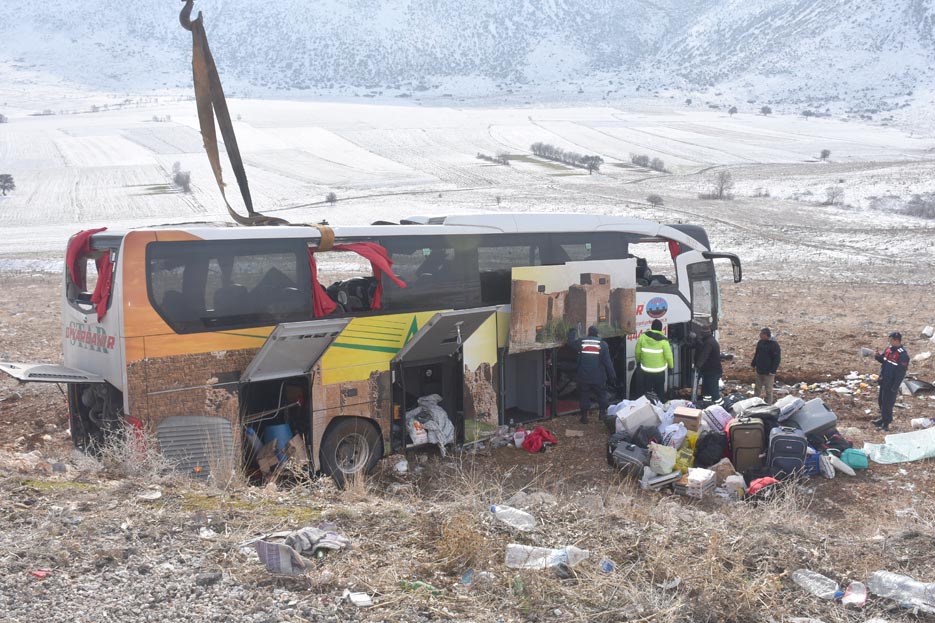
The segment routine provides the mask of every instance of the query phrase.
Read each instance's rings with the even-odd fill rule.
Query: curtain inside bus
[[[382,277],[384,273],[401,288],[406,288],[406,283],[394,274],[392,267],[393,263],[384,247],[372,242],[361,242],[332,246],[328,251],[347,251],[356,253],[370,261],[373,275],[376,280],[376,290],[370,304],[371,311],[381,310],[382,306],[382,294],[383,288]],[[313,313],[316,318],[325,316],[333,312],[337,308],[337,304],[329,297],[317,277],[317,266],[314,254],[318,249],[308,248],[308,254],[313,292]]]

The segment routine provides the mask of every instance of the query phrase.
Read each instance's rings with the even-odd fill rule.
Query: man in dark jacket
[[[606,382],[616,385],[616,377],[611,358],[608,344],[600,338],[597,327],[592,325],[588,330],[588,337],[578,340],[575,329],[569,330],[568,341],[577,351],[577,381],[579,396],[580,422],[586,423],[592,395],[597,400],[600,410],[600,418],[605,419],[609,403],[605,388]]]
[[[875,359],[882,364],[879,379],[879,387],[878,402],[881,418],[872,421],[873,425],[880,430],[887,431],[893,418],[893,409],[898,396],[900,387],[907,371],[910,359],[908,354],[901,342],[901,332],[892,332],[889,336],[890,346],[882,353],[877,349]]]
[[[771,331],[767,326],[761,329],[751,366],[756,370],[754,395],[758,397],[762,395],[767,404],[773,404],[773,388],[775,377],[781,358],[781,350],[778,342],[772,338]]]
[[[719,380],[723,372],[720,356],[720,345],[708,327],[704,327],[699,330],[694,363],[696,369],[701,378],[703,400],[714,403],[720,396]]]

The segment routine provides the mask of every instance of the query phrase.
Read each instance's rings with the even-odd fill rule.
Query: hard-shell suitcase
[[[788,477],[800,473],[804,470],[808,447],[805,435],[802,431],[793,428],[780,426],[772,430],[770,434],[767,458],[767,464],[770,471],[776,478]]]
[[[805,405],[805,401],[800,397],[791,395],[787,395],[776,401],[775,406],[780,408],[779,422],[782,422],[794,415],[795,413]]]
[[[820,398],[815,398],[805,403],[787,422],[788,425],[799,429],[806,435],[823,432],[836,426],[837,420],[837,416],[823,404]]]
[[[612,454],[614,465],[626,475],[633,476],[638,478],[642,476],[643,468],[649,465],[650,455],[648,450],[632,444],[620,443],[614,450]]]
[[[730,410],[735,417],[739,417],[748,409],[755,406],[764,405],[765,401],[758,397],[752,397],[737,402],[732,405]]]
[[[737,471],[744,472],[750,469],[762,467],[764,460],[764,422],[757,418],[738,418],[733,421],[729,428],[729,437],[732,463]]]

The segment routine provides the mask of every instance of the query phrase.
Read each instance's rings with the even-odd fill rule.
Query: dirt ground
[[[433,519],[451,504],[453,489],[463,488],[462,507],[476,490],[472,508],[484,505],[492,490],[506,495],[518,491],[551,491],[567,497],[562,512],[575,514],[577,523],[564,516],[553,519],[584,541],[588,500],[599,496],[600,515],[616,522],[615,529],[641,540],[638,521],[610,506],[619,503],[638,515],[665,508],[669,518],[707,510],[707,505],[682,497],[640,493],[632,483],[622,482],[605,462],[603,426],[595,422],[582,426],[573,415],[541,422],[558,436],[559,445],[535,456],[513,448],[481,448],[447,459],[410,457],[410,474],[404,478],[392,473],[393,459],[385,461],[369,486],[379,492],[408,491],[404,506],[387,515],[374,511],[374,505],[393,506],[338,497],[321,484],[311,486],[314,501],[295,500],[276,492],[277,504],[299,507],[308,504],[356,526],[356,538],[365,541],[383,529],[407,543],[413,533],[394,524],[394,512],[408,519],[428,503]],[[857,357],[860,346],[883,348],[889,331],[901,330],[911,356],[935,347],[919,333],[935,319],[935,289],[916,286],[813,283],[803,279],[800,283],[752,281],[722,286],[721,350],[735,355],[724,367],[728,389],[749,390],[752,377],[749,365],[760,326],[771,326],[784,352],[778,378],[784,392],[803,383],[828,383],[856,370],[861,374],[879,371],[877,363]],[[875,465],[856,477],[812,478],[799,487],[795,513],[828,529],[820,536],[802,533],[787,516],[788,530],[799,531],[788,547],[800,565],[832,566],[815,561],[819,552],[835,552],[849,571],[859,577],[880,563],[929,581],[935,580],[935,516],[918,517],[919,512],[931,513],[935,479],[935,460],[892,466]],[[421,602],[405,617],[389,607],[367,615],[339,606],[333,589],[317,588],[316,605],[304,615],[280,616],[277,620],[736,620],[766,620],[765,613],[714,611],[700,618],[707,588],[693,588],[682,595],[678,611],[650,601],[631,611],[603,610],[586,599],[557,607],[554,596],[516,609],[509,600],[517,594],[516,580],[490,601],[465,603],[462,595],[427,606]],[[59,276],[2,274],[0,361],[60,361]],[[76,461],[67,432],[65,396],[53,385],[19,385],[4,375],[0,380],[0,457],[38,451],[47,464]],[[863,442],[881,443],[883,436],[868,423],[877,416],[875,387],[851,396],[820,387],[804,391],[805,398],[820,396],[839,416],[839,428],[860,447]],[[15,522],[32,525],[26,514],[44,495],[50,508],[60,508],[74,492],[40,488],[32,478],[44,478],[49,470],[20,476],[0,471]],[[370,593],[382,591],[384,603],[414,604],[412,595],[397,596],[385,587],[398,585],[398,575],[387,576],[385,556],[400,556],[389,547],[354,560],[365,567],[349,575],[348,586],[371,574]],[[935,417],[935,400],[928,396],[902,397],[892,432],[906,432],[912,417]],[[228,527],[283,527],[284,519],[259,521],[229,504],[207,513]],[[407,571],[438,582],[457,581],[458,573],[426,556],[408,561]],[[487,546],[502,548],[503,536],[492,536],[487,528],[446,536],[447,522],[440,520],[428,530],[444,540],[479,539]],[[861,526],[862,547],[880,537],[890,544],[870,557],[846,548],[854,525]],[[791,569],[777,567],[762,577],[772,577],[779,595],[801,597],[786,577]],[[242,590],[270,584],[255,574],[237,579],[226,553],[220,566]],[[910,374],[935,382],[934,358],[910,366]],[[35,553],[25,547],[7,572],[22,573]],[[652,572],[673,577],[672,563],[655,555]],[[803,602],[795,612],[821,613],[822,604]],[[842,611],[825,615],[824,620],[859,620]],[[617,565],[634,554],[624,547],[614,554]],[[264,492],[237,493],[241,506]],[[505,608],[500,615],[480,614],[480,607]],[[768,587],[749,588],[761,603]],[[119,500],[126,485],[112,485],[113,499]],[[906,620],[904,611],[888,612],[888,620]],[[712,547],[719,528],[705,528]],[[96,502],[82,502],[80,508],[90,515]],[[528,598],[539,580],[529,579],[525,594]],[[297,593],[309,588],[275,584]],[[582,437],[567,437],[567,430],[585,431]],[[185,502],[183,516],[191,519],[191,504]],[[657,610],[669,613],[657,619],[647,614]],[[566,590],[552,584],[541,590]],[[193,494],[178,494],[184,502]]]

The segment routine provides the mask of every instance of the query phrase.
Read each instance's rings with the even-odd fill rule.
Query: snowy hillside
[[[195,9],[204,11],[210,41],[229,92],[246,96],[282,91],[382,97],[427,95],[461,97],[533,94],[538,98],[612,98],[667,89],[680,93],[725,93],[744,100],[819,106],[890,109],[900,105],[919,87],[931,83],[935,8],[928,0],[827,0],[621,0],[604,4],[577,0],[480,0],[465,3],[430,0],[280,0],[261,4],[244,0],[198,0]],[[14,18],[0,23],[0,75],[26,83],[38,75],[49,81],[62,80],[91,89],[122,93],[189,87],[190,40],[176,20],[180,3],[163,0],[138,0],[131,4],[114,0],[48,0],[17,5]]]

